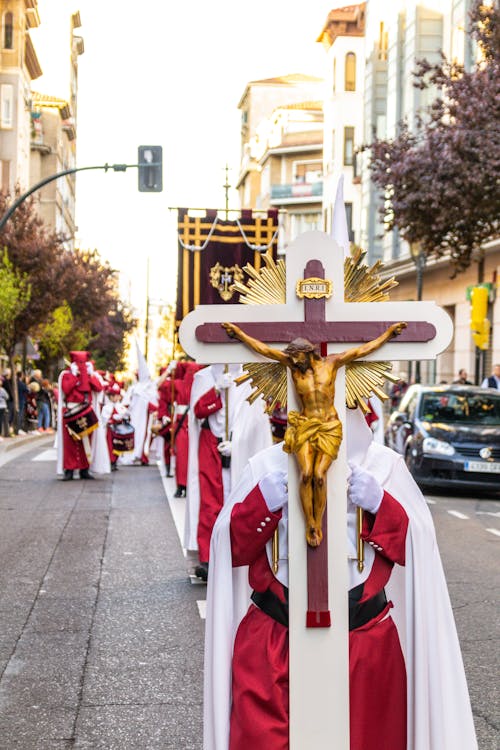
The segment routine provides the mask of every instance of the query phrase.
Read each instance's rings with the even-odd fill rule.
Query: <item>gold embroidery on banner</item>
[[[242,269],[236,264],[230,267],[224,267],[218,262],[210,270],[210,282],[212,286],[218,290],[221,297],[225,302],[231,299],[234,293],[233,284],[241,282],[244,275]]]

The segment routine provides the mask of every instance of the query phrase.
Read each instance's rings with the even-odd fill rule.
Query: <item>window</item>
[[[4,30],[3,45],[4,49],[13,49],[13,15],[11,12],[7,12],[4,17]]]
[[[353,211],[353,204],[349,202],[344,204],[345,206],[346,221],[348,232],[348,237],[350,242],[354,242],[354,235],[352,227]]]
[[[354,158],[354,127],[344,127],[344,158],[343,162],[345,166],[352,166]]]
[[[350,52],[346,54],[345,61],[345,91],[356,91],[356,56],[354,52]]]
[[[12,84],[1,84],[0,89],[0,127],[4,129],[11,129],[13,126],[13,111],[14,113],[13,101],[14,93]]]
[[[293,166],[293,180],[294,184],[300,183],[307,184],[312,184],[322,180],[322,166],[321,162],[295,162]]]
[[[2,192],[6,193],[10,192],[11,187],[10,184],[10,161],[6,160],[2,160],[0,163],[1,175],[1,180],[0,185]]]

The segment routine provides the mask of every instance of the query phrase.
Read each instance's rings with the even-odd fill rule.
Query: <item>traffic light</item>
[[[138,146],[138,189],[142,192],[162,192],[162,146]]]
[[[472,337],[477,347],[482,350],[488,349],[489,343],[489,337],[491,324],[487,317],[488,307],[489,291],[487,287],[481,286],[477,286],[470,289],[471,309],[471,314],[470,327],[472,331]]]

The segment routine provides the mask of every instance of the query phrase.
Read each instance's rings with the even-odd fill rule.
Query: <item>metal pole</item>
[[[150,259],[148,255],[147,259],[146,270],[147,275],[146,282],[146,303],[145,326],[145,358],[147,363],[148,353],[149,326],[149,309],[150,305],[149,290],[149,267]]]
[[[419,303],[422,299],[423,281],[423,274],[426,258],[425,254],[421,251],[416,258],[416,265],[417,277],[416,275],[417,286],[416,290],[417,294],[417,300]],[[417,360],[415,363],[415,383],[421,383],[421,361]]]
[[[125,171],[129,168],[138,168],[140,164],[114,164],[112,165],[106,164],[104,165],[73,168],[62,171],[46,178],[37,183],[31,188],[17,198],[0,220],[0,233],[4,228],[6,223],[18,207],[33,193],[47,184],[61,177],[76,173],[76,172],[92,170],[101,170]]]

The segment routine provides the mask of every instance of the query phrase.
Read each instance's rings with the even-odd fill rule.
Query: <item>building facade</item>
[[[43,74],[29,31],[40,24],[37,0],[2,0],[0,4],[1,24],[0,83],[0,188],[3,192],[12,194],[18,185],[22,192],[29,187],[29,167],[30,159],[32,82]]]
[[[386,274],[397,278],[399,285],[391,294],[391,300],[432,299],[447,310],[455,324],[455,337],[448,350],[437,358],[437,362],[421,363],[421,382],[452,382],[460,368],[465,368],[473,381],[480,382],[500,360],[500,302],[497,298],[500,263],[500,242],[490,242],[484,248],[484,263],[473,262],[467,271],[452,278],[452,270],[447,260],[429,258],[424,265],[412,257],[410,248],[395,231],[386,234],[379,213],[383,198],[372,183],[367,163],[368,151],[355,156],[353,166],[345,163],[346,147],[339,135],[349,126],[354,128],[354,148],[371,142],[375,136],[382,139],[396,137],[400,123],[404,118],[412,129],[417,128],[417,118],[432,101],[433,91],[414,88],[412,74],[419,59],[426,59],[432,63],[439,61],[442,50],[448,59],[462,63],[468,68],[474,63],[476,52],[466,32],[471,0],[437,0],[424,4],[411,0],[397,0],[391,4],[368,0],[364,3],[331,10],[318,40],[326,47],[325,76],[327,83],[325,98],[324,187],[323,209],[328,227],[334,198],[334,187],[340,174],[344,174],[344,196],[352,222],[352,239],[368,251],[368,262],[383,260]],[[489,289],[488,318],[491,324],[490,346],[484,351],[476,348],[470,328],[470,288],[479,283],[487,284]],[[354,87],[347,73],[348,55],[356,55],[356,70]],[[414,376],[410,365],[409,378]]]
[[[308,230],[322,228],[323,157],[323,124],[322,79],[300,75],[295,75],[248,83],[239,105],[242,115],[242,142],[240,172],[237,184],[241,207],[266,210],[278,208],[280,225],[279,252],[283,252],[288,244],[299,234]]]

